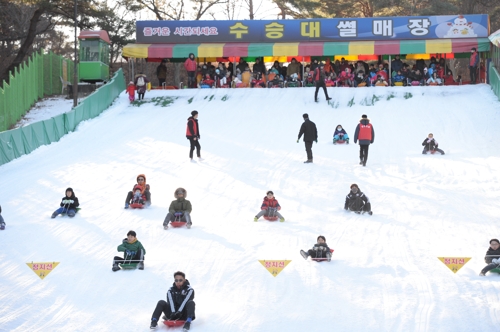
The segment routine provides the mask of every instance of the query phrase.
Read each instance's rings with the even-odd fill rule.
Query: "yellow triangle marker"
[[[259,260],[260,263],[275,277],[292,261],[290,260]]]
[[[36,274],[43,280],[52,270],[56,268],[59,263],[60,262],[39,262],[35,263],[31,262],[33,263],[26,263],[31,270]]]
[[[471,258],[472,257],[438,257],[438,259],[446,265],[451,271],[455,273],[459,271]]]

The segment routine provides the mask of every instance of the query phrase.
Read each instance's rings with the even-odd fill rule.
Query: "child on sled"
[[[299,251],[303,258],[307,260],[308,257],[311,257],[312,259],[323,260],[331,261],[331,251],[327,244],[326,245],[326,240],[324,236],[320,235],[317,239],[317,243],[315,244],[314,244],[313,248],[309,250],[306,252],[303,250]]]
[[[345,141],[347,145],[348,143],[349,145],[349,137],[348,135],[341,125],[339,124],[336,128],[333,138],[333,144],[337,144],[337,141]]]
[[[486,252],[485,261],[488,265],[482,269],[479,275],[480,276],[485,276],[486,273],[500,266],[500,241],[497,239],[491,239],[490,242],[490,246]]]
[[[427,154],[427,152],[432,151],[436,151],[444,155],[445,153],[444,151],[438,148],[438,143],[434,138],[432,133],[429,133],[428,137],[423,141],[422,146],[424,146],[424,148],[422,152],[422,154]]]
[[[259,218],[263,216],[270,217],[278,217],[280,221],[280,222],[284,222],[285,220],[283,216],[278,212],[281,208],[281,207],[276,199],[275,200],[274,194],[272,191],[268,191],[265,197],[261,206],[261,210],[254,218],[254,222],[258,221]]]
[[[60,208],[53,212],[52,216],[51,217],[52,219],[56,217],[57,215],[67,213],[68,217],[73,218],[75,215],[77,211],[77,207],[79,206],[79,202],[77,197],[76,197],[72,188],[67,188],[65,197],[63,197],[61,202],[60,204]]]

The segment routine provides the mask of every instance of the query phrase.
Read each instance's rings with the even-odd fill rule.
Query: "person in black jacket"
[[[331,251],[327,244],[326,245],[326,240],[324,236],[320,235],[317,239],[317,243],[315,244],[314,245],[312,249],[308,250],[308,253],[301,249],[300,254],[301,254],[303,258],[307,260],[308,257],[319,260],[325,260],[330,261],[331,259]]]
[[[313,158],[312,149],[313,141],[317,142],[318,137],[317,133],[317,129],[315,123],[309,120],[307,112],[303,116],[304,121],[302,125],[299,132],[297,142],[298,143],[302,135],[304,135],[304,141],[307,154],[307,160],[303,163],[313,163]]]
[[[423,141],[422,146],[424,146],[424,148],[422,152],[422,154],[427,154],[427,152],[432,151],[436,151],[442,154],[443,155],[445,154],[444,151],[438,148],[438,143],[434,138],[432,133],[429,133],[428,137]]]
[[[491,270],[500,266],[500,241],[497,239],[491,239],[490,242],[490,246],[487,251],[486,254],[485,261],[488,265],[482,269],[479,275],[481,276],[485,276],[486,272],[487,272]]]
[[[3,218],[1,214],[2,210],[0,205],[0,230],[6,229],[5,228],[6,225]]]
[[[202,160],[200,152],[201,148],[199,141],[200,137],[200,133],[199,126],[197,118],[198,118],[198,111],[195,110],[191,112],[191,117],[188,118],[186,133],[186,137],[190,142],[190,151],[189,156],[192,162],[193,160],[193,152],[196,147],[197,157]]]
[[[194,291],[191,287],[183,272],[178,271],[174,273],[174,282],[172,287],[167,291],[167,301],[159,300],[152,315],[150,328],[153,329],[157,327],[158,321],[162,312],[164,313],[164,319],[171,320],[186,320],[183,328],[185,332],[190,329],[191,322],[195,319],[195,312]]]
[[[66,213],[70,218],[74,217],[76,213],[76,209],[79,205],[79,202],[77,197],[76,197],[72,188],[67,188],[66,191],[66,196],[62,198],[62,200],[60,204],[60,208],[53,212],[51,218],[55,218],[58,215],[62,213]]]
[[[316,87],[315,92],[315,102],[318,102],[318,92],[320,87],[323,88],[324,93],[327,101],[333,99],[328,96],[328,94],[325,83],[325,73],[324,64],[321,64],[314,70],[313,79]]]
[[[344,209],[349,211],[353,211],[358,214],[363,213],[367,213],[372,216],[371,204],[368,198],[365,194],[361,192],[357,184],[352,184],[350,188],[350,193],[346,197],[345,206],[344,204]]]

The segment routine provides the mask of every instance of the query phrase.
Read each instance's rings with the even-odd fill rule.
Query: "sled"
[[[178,228],[186,225],[187,223],[188,222],[180,221],[173,221],[168,224],[175,228]]]
[[[500,274],[500,268],[498,267],[496,268],[495,268],[489,271],[489,272],[494,273]]]
[[[123,264],[119,264],[119,265],[122,269],[129,270],[136,269],[138,264],[139,263],[127,263]]]
[[[144,204],[136,203],[132,203],[131,205],[130,203],[130,208],[135,209],[137,208],[140,209],[144,208]]]
[[[311,258],[311,260],[318,262],[327,261],[327,258]],[[330,253],[332,253],[335,251],[332,249],[330,249]]]
[[[346,140],[339,140],[335,141],[334,139],[333,143],[336,144],[342,144],[346,143]]]
[[[403,82],[394,82],[394,86],[403,86]]]
[[[263,218],[269,221],[277,221],[278,219],[278,217],[276,216],[268,216],[264,215]]]
[[[185,320],[164,320],[163,323],[168,327],[176,327],[183,326],[185,322]]]

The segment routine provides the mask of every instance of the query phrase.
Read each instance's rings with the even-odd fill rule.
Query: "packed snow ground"
[[[328,106],[321,91],[319,104],[314,103],[312,88],[151,91],[140,107],[129,105],[127,94],[121,94],[113,106],[97,118],[82,123],[76,131],[51,144],[0,167],[0,199],[7,228],[0,232],[0,331],[148,331],[152,310],[173,283],[173,272],[183,270],[196,292],[196,317],[191,331],[495,331],[500,325],[500,275],[478,276],[489,239],[499,236],[500,195],[499,102],[487,85],[453,87],[329,89],[335,105]],[[370,116],[376,133],[366,167],[359,166],[357,145],[332,145],[333,128],[340,122],[351,136],[362,113]],[[147,251],[144,271],[110,271],[117,247],[130,229],[134,229]],[[162,229],[162,223],[176,187],[184,186],[193,205],[193,229]],[[153,206],[144,210],[123,210],[125,197],[139,173],[145,173],[151,186]],[[203,162],[190,163],[188,157],[189,144],[185,137],[186,119],[194,108],[199,111]],[[303,142],[295,143],[304,111],[318,127],[319,142],[313,146],[314,164],[302,164],[306,158]],[[372,202],[374,216],[358,215],[342,210],[351,183],[357,183]],[[286,222],[252,221],[267,190],[273,190],[281,205]],[[335,251],[331,263],[305,262],[298,250],[311,248],[321,233]],[[50,219],[68,186],[73,188],[83,208],[73,220],[65,217]],[[25,264],[29,262],[56,261],[60,265],[42,281]],[[447,155],[422,155],[421,142],[431,131]],[[289,259],[293,261],[275,278],[257,261],[263,259]],[[442,256],[473,257],[456,275],[436,258]]]
[[[45,120],[49,119],[62,113],[69,112],[73,107],[73,99],[67,99],[65,95],[58,95],[56,96],[51,96],[43,99],[35,104],[17,123],[14,128],[22,127],[27,125],[31,123]]]

